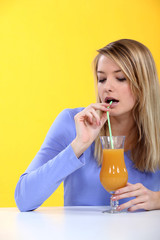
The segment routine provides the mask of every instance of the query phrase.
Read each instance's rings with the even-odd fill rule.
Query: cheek
[[[124,95],[122,96],[126,96],[125,99],[125,100],[133,106],[135,105],[136,99],[136,98],[132,92],[129,86],[126,86],[126,88],[123,93]]]
[[[98,92],[98,96],[101,98],[102,98],[102,94],[103,90],[101,86],[100,88],[99,84],[97,88]]]

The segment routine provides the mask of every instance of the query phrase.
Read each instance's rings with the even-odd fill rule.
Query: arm
[[[17,184],[15,192],[15,200],[18,207],[21,211],[27,211],[35,209],[41,205],[57,188],[64,179],[67,176],[76,170],[84,165],[84,158],[83,153],[78,159],[75,154],[70,144],[72,142],[75,133],[74,128],[74,119],[72,119],[68,111],[69,110],[64,110],[56,119],[50,129],[40,150],[35,157],[29,166],[26,171],[20,178]]]
[[[56,189],[65,178],[76,170],[84,165],[85,163],[83,152],[89,147],[98,135],[101,128],[107,119],[106,111],[109,111],[108,104],[102,103],[98,103],[96,104],[92,104],[77,114],[74,118],[70,116],[68,111],[63,111],[57,118],[49,131],[42,147],[26,171],[21,177],[17,185],[15,193],[15,198],[17,205],[21,211],[25,211],[32,210],[40,206]],[[96,111],[98,110],[102,111],[102,115],[100,118]]]

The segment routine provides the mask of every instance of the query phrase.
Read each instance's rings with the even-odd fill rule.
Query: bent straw
[[[113,141],[112,136],[111,127],[109,115],[109,113],[107,110],[107,116],[108,122],[109,132],[111,144],[111,148],[114,149]],[[112,100],[109,104],[111,105],[112,104]],[[110,108],[110,106],[106,107],[109,108]]]

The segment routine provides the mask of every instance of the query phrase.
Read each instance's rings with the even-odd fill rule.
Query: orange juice
[[[103,149],[103,159],[102,166],[100,174],[100,179],[101,183],[105,189],[109,192],[111,192],[123,187],[127,184],[128,179],[128,175],[127,170],[125,165],[124,156],[124,149]]]

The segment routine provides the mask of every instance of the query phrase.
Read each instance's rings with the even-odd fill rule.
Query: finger
[[[100,123],[100,117],[97,112],[93,109],[92,108],[91,113],[95,119],[97,124],[99,125]]]
[[[88,111],[92,113],[96,121],[97,125],[103,125],[107,119],[106,112],[109,111],[111,111],[105,107],[107,106],[97,105],[100,107],[98,107],[94,104],[92,104],[88,109],[86,108],[87,113]],[[103,112],[101,118],[100,117],[98,113],[95,111],[100,110]]]
[[[91,124],[93,124],[93,117],[92,113],[88,112],[87,112],[84,117],[84,119],[90,123]]]
[[[127,182],[126,186],[127,184],[127,186],[134,185],[128,182]]]
[[[88,121],[88,123],[93,124],[96,122],[97,125],[103,126],[103,125],[107,119],[106,112],[111,110],[106,107],[110,104],[102,103],[94,103],[96,104],[92,104],[87,107],[82,111],[75,116],[75,121],[82,121],[86,120],[86,124]],[[102,111],[102,115],[100,118],[99,114],[96,111],[98,110]],[[105,115],[103,115],[104,112]],[[91,114],[88,113],[90,112]]]
[[[129,184],[125,187],[119,189],[115,191],[115,194],[122,194],[128,192],[137,190],[143,187],[143,185],[139,183],[135,184]]]
[[[138,196],[142,195],[142,191],[139,189],[137,190],[125,193],[119,195],[113,196],[113,200],[116,200],[114,201],[126,198],[134,197],[138,197]]]
[[[107,108],[111,105],[104,103],[94,103],[96,104],[91,104],[89,107],[94,109],[97,110],[105,111],[109,111],[109,108]]]
[[[103,113],[100,119],[100,122],[101,128],[107,120],[107,116],[106,112],[104,113]]]
[[[95,110],[91,110],[90,112],[86,112],[85,116],[85,120],[89,121],[90,124],[97,125],[99,126],[100,124],[100,118],[98,114],[97,114]]]
[[[130,208],[131,207],[138,204],[145,204],[143,203],[147,200],[146,199],[144,196],[140,196],[127,202],[123,204],[119,205],[117,210],[121,211],[121,210]]]
[[[110,107],[111,105],[107,103],[102,103],[102,107],[103,106],[108,109],[110,109]]]
[[[142,203],[138,204],[128,208],[127,211],[132,212],[138,210],[143,209],[147,210],[148,209],[145,209],[144,204],[145,203]]]

